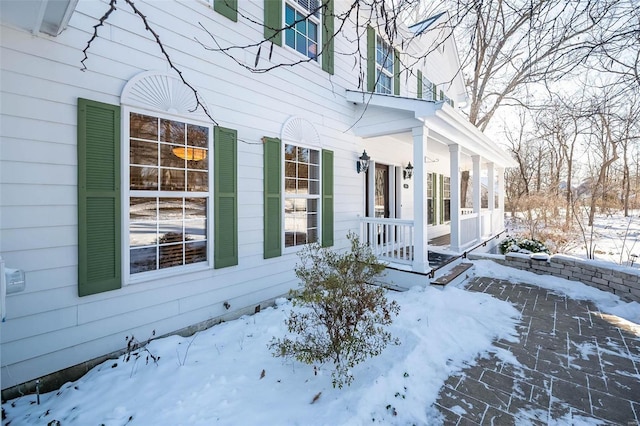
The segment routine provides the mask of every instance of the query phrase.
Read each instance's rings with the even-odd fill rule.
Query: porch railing
[[[476,233],[478,213],[468,213],[460,216],[460,245],[463,247],[473,242],[477,239]]]
[[[411,265],[413,261],[414,239],[414,224],[413,220],[407,220],[388,218],[374,218],[366,217],[362,219],[361,242],[366,243],[371,247],[372,251],[379,259],[394,263]]]

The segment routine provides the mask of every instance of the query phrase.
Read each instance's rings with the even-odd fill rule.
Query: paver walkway
[[[436,405],[444,417],[446,425],[570,424],[640,425],[640,326],[600,312],[593,303],[571,299],[559,293],[535,286],[488,278],[474,278],[465,287],[471,291],[484,292],[513,304],[522,312],[522,319],[517,328],[520,339],[518,343],[503,341],[494,342],[495,350],[490,357],[477,360],[476,364],[449,378],[440,392]]]

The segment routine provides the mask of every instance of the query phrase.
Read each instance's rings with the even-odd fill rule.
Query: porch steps
[[[449,284],[457,284],[463,281],[471,276],[473,271],[473,263],[458,263],[451,268],[447,270],[444,274],[432,280],[431,281],[431,285],[440,286],[444,287]]]

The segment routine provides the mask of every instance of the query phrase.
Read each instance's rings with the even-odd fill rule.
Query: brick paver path
[[[476,364],[449,378],[441,390],[436,404],[443,416],[446,425],[570,424],[638,425],[640,420],[640,326],[604,314],[591,302],[574,300],[563,295],[537,286],[487,278],[474,278],[466,286],[467,290],[488,293],[495,297],[512,303],[522,314],[521,323],[517,326],[520,342],[497,341],[490,357],[476,360]]]

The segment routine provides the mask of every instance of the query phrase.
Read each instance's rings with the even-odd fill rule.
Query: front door
[[[366,213],[367,217],[384,218],[389,218],[391,210],[389,191],[390,184],[389,180],[390,166],[376,163],[373,172],[373,189],[370,188],[370,180],[367,176],[366,183]],[[386,231],[384,226],[378,224],[373,226],[374,235],[377,235],[377,244],[385,244],[387,241]],[[370,204],[369,199],[373,195],[373,205]],[[372,173],[371,169],[366,173]],[[369,239],[371,234],[367,232]]]

